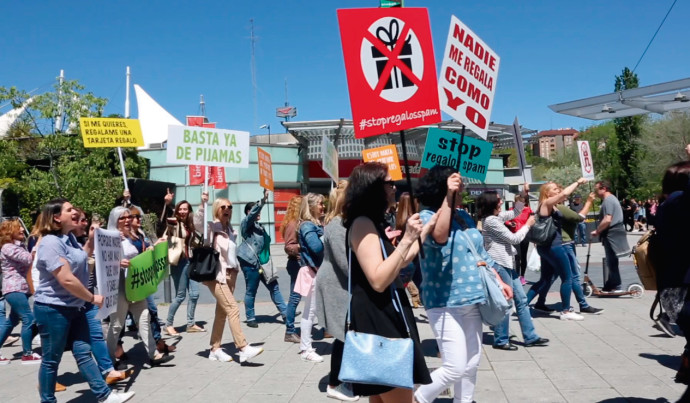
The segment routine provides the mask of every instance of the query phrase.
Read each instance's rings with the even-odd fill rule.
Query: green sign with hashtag
[[[155,245],[153,250],[148,250],[131,259],[125,278],[125,290],[127,300],[133,302],[140,301],[157,291],[158,285],[168,272],[168,241]]]

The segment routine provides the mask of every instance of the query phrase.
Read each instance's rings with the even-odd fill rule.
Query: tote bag
[[[343,382],[390,386],[410,389],[414,388],[413,373],[414,347],[407,322],[397,293],[392,284],[390,288],[392,301],[397,311],[401,313],[408,333],[408,338],[389,338],[373,334],[363,333],[350,329],[352,292],[351,285],[351,248],[347,247],[349,251],[348,260],[348,287],[349,301],[344,348],[340,371],[337,378]],[[388,257],[381,240],[384,259]]]
[[[495,275],[486,265],[479,265],[478,269],[480,273],[486,299],[484,303],[479,305],[480,314],[484,323],[490,326],[496,326],[502,321],[511,309],[511,305],[506,299]],[[478,254],[472,241],[463,230],[462,233],[466,239],[469,247],[477,262],[482,262],[483,258]]]

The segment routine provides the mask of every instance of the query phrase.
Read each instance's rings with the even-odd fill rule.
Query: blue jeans
[[[516,308],[518,319],[525,343],[530,343],[539,339],[534,327],[524,291],[520,279],[519,274],[516,270],[506,268],[497,264],[494,266],[502,280],[513,288],[513,299]],[[509,341],[509,335],[510,313],[507,313],[503,321],[494,327],[494,345],[506,345]]]
[[[277,280],[267,284],[259,272],[257,267],[248,264],[240,259],[241,270],[244,274],[246,286],[246,292],[244,300],[247,322],[255,321],[255,311],[254,307],[256,295],[258,289],[259,283],[263,283],[268,290],[272,300],[281,315],[285,317],[287,308],[279,288],[279,285]]]
[[[574,240],[575,244],[580,243],[583,247],[587,243],[586,228],[586,223],[584,222],[579,222],[577,225],[575,234],[575,238]]]
[[[604,248],[606,261],[609,272],[608,277],[604,285],[604,290],[611,291],[609,290],[614,290],[620,287],[622,283],[619,268],[619,259],[611,247],[605,236],[602,240],[602,244]]]
[[[101,373],[105,376],[110,372],[114,370],[114,366],[109,354],[108,348],[104,338],[102,324],[101,320],[96,318],[96,316],[99,311],[98,306],[87,303],[85,313],[89,330],[92,352]]]
[[[167,319],[167,326],[173,326],[174,317],[180,305],[185,299],[188,289],[189,291],[189,301],[187,305],[187,326],[194,326],[194,316],[196,307],[199,296],[199,283],[189,278],[190,272],[190,261],[185,258],[181,258],[177,266],[171,266],[171,273],[176,291],[176,295],[169,309]]]
[[[4,296],[0,296],[0,346],[3,345],[10,334],[12,330],[20,321],[19,317],[15,311],[11,309],[9,318],[7,318],[6,311],[6,305]]]
[[[12,312],[16,312],[22,322],[22,326],[21,335],[23,355],[32,355],[32,341],[38,332],[30,306],[29,307],[28,295],[21,292],[11,292],[4,295],[8,304],[11,306]]]
[[[87,381],[91,390],[97,397],[99,401],[105,400],[111,392],[91,355],[90,334],[84,308],[68,307],[44,304],[36,302],[34,306],[35,319],[40,333],[43,352],[42,360],[38,374],[39,384],[39,391],[41,402],[57,402],[54,395],[58,368],[66,345],[71,344],[72,352],[81,374]]]
[[[295,334],[296,330],[294,324],[297,307],[301,300],[301,295],[295,292],[294,288],[297,276],[300,269],[299,261],[295,259],[288,259],[288,261],[286,269],[290,277],[290,294],[286,312],[286,334]]]
[[[153,295],[151,295],[146,298],[148,306],[149,313],[150,319],[150,330],[155,341],[158,342],[162,337],[161,332],[161,328],[159,320],[157,307],[155,303]]]
[[[590,307],[586,300],[582,287],[582,281],[580,275],[580,267],[576,255],[576,246],[574,242],[568,243],[563,245],[570,262],[570,266],[572,278],[572,284],[573,292],[578,303],[581,308],[585,308]]]
[[[561,299],[561,310],[565,311],[570,309],[570,296],[573,290],[572,279],[572,273],[570,267],[570,263],[564,247],[560,245],[537,246],[537,250],[541,259],[541,275],[540,279],[529,291],[527,295],[528,302],[532,300],[537,293],[539,297],[537,304],[542,305],[545,303],[546,294],[555,280],[556,275],[560,277],[561,281],[560,291]]]

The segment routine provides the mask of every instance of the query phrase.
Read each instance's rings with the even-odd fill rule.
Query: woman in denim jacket
[[[256,203],[252,202],[246,204],[244,209],[246,216],[241,223],[241,234],[244,241],[238,248],[237,253],[238,259],[243,273],[245,277],[246,287],[246,292],[244,300],[247,322],[247,326],[254,328],[258,327],[255,317],[254,302],[260,281],[268,289],[272,299],[284,321],[286,317],[286,306],[277,280],[267,283],[259,272],[261,265],[258,255],[264,249],[264,238],[265,230],[259,222],[261,211],[267,200],[268,196],[268,190],[264,190],[263,198]]]
[[[425,209],[419,213],[423,223],[429,222],[435,213],[437,217],[436,225],[423,244],[425,257],[421,262],[424,283],[423,292],[424,305],[443,360],[442,366],[431,373],[432,383],[419,386],[414,396],[417,403],[432,403],[444,389],[452,385],[456,402],[471,402],[474,392],[481,353],[482,323],[479,307],[486,299],[480,273],[481,266],[493,267],[495,262],[485,250],[482,236],[476,229],[468,227],[464,220],[452,212],[453,201],[461,194],[463,187],[461,176],[451,167],[434,166],[419,182],[417,195]],[[492,269],[507,299],[512,298],[512,290]],[[483,261],[477,261],[472,250],[472,245]]]
[[[312,348],[312,338],[311,331],[316,308],[314,294],[316,274],[324,259],[323,230],[321,218],[324,214],[323,196],[315,193],[308,193],[302,200],[300,211],[300,222],[298,237],[300,248],[300,259],[303,265],[300,269],[295,287],[295,291],[300,293],[304,299],[305,314],[302,315],[301,324],[300,357],[303,361],[316,362],[322,362],[323,358]]]

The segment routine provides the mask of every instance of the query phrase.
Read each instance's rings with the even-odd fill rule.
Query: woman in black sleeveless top
[[[350,176],[346,196],[344,211],[344,224],[348,231],[347,247],[352,249],[351,273],[352,285],[351,330],[394,338],[408,338],[404,320],[392,302],[391,283],[398,295],[414,344],[413,376],[415,384],[426,384],[432,381],[425,363],[412,310],[399,277],[400,270],[409,264],[419,251],[417,240],[419,236],[425,237],[436,223],[434,218],[424,228],[418,214],[411,216],[407,223],[405,234],[396,248],[392,245],[385,234],[384,214],[389,202],[395,198],[395,186],[384,164],[373,162],[358,166]],[[370,402],[413,402],[413,390],[377,385],[353,384],[354,395],[371,396]],[[387,258],[382,254],[382,244],[385,249]]]

